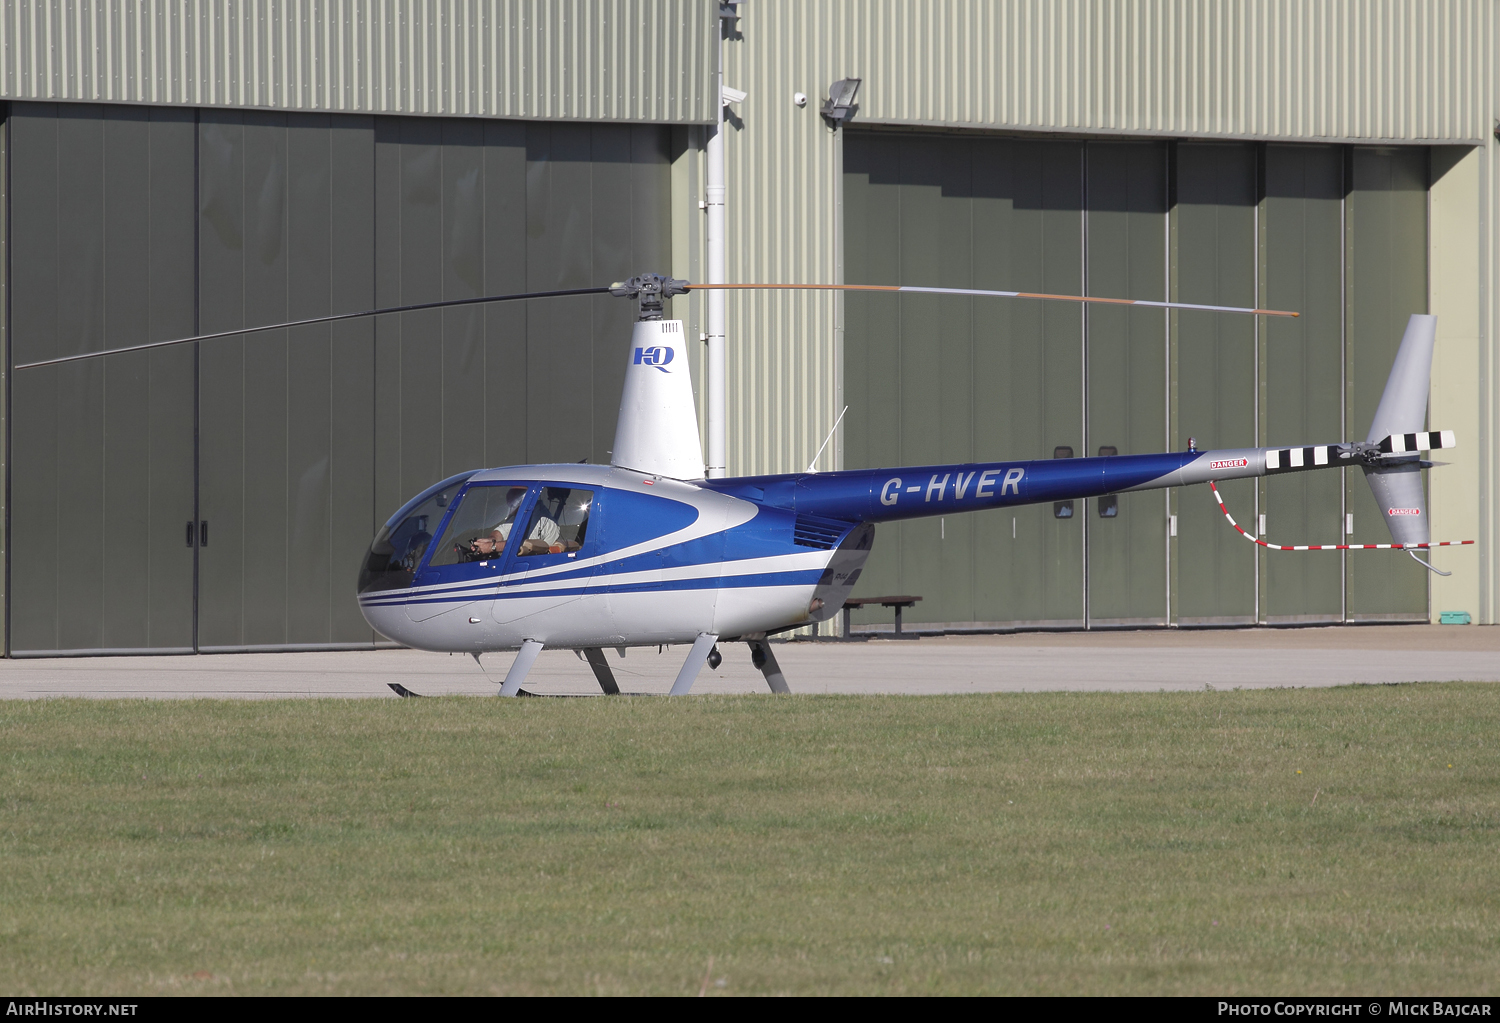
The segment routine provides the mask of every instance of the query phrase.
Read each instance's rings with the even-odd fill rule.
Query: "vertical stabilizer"
[[[683,480],[704,479],[705,471],[684,331],[681,320],[644,320],[634,324],[611,463],[640,472]]]
[[[1367,438],[1369,443],[1378,444],[1387,437],[1423,432],[1426,425],[1431,366],[1435,341],[1436,316],[1413,314],[1410,319]],[[1420,462],[1414,457],[1384,460],[1381,464],[1365,466],[1364,472],[1377,504],[1395,542],[1405,544],[1430,542],[1430,531]]]
[[[1435,342],[1436,315],[1413,314],[1410,318],[1367,438],[1370,443],[1377,443],[1387,436],[1425,431],[1431,366]]]

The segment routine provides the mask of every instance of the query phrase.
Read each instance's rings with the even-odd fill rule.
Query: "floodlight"
[[[821,114],[835,127],[840,127],[852,119],[858,108],[854,101],[862,82],[861,78],[845,78],[830,84],[829,95],[821,110]]]

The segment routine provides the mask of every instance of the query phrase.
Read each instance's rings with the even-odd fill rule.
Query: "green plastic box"
[[[1469,613],[1465,611],[1444,611],[1440,613],[1440,624],[1447,625],[1469,625],[1472,621]]]

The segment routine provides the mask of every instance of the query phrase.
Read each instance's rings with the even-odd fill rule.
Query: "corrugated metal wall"
[[[856,125],[1236,139],[1483,144],[1485,195],[1475,197],[1475,214],[1484,221],[1482,278],[1495,281],[1493,214],[1500,163],[1494,160],[1496,8],[1483,0],[1336,0],[1315,4],[1278,0],[1202,3],[1183,0],[992,0],[831,0],[816,4],[759,0],[743,4],[724,45],[726,84],[748,92],[728,127],[729,280],[842,281],[841,145],[816,112],[830,82],[847,76],[863,78]],[[730,473],[803,469],[844,404],[840,305],[834,296],[762,294],[730,298]],[[1500,360],[1487,355],[1478,403],[1483,430],[1475,445],[1487,453],[1494,443]],[[1495,543],[1481,553],[1484,621],[1493,617]],[[1485,538],[1500,528],[1493,473],[1481,483]],[[806,108],[792,103],[797,91],[810,97]]]
[[[849,281],[1061,292],[1298,309],[1299,319],[1257,321],[1244,316],[923,295],[850,294],[846,299],[847,457],[850,468],[1183,450],[1194,435],[1201,450],[1364,436],[1410,314],[1426,312],[1427,148],[1186,141],[1058,140],[1009,136],[864,130],[846,135],[844,207]],[[1202,487],[1133,494],[882,526],[863,578],[866,592],[923,594],[907,621],[960,629],[1008,626],[1233,625],[1424,619],[1427,611],[1427,575],[1415,562],[1368,552],[1291,556],[1254,547],[1227,528],[1213,496]],[[1345,542],[1345,511],[1353,513],[1352,543],[1378,543],[1388,534],[1362,475],[1350,472],[1344,494],[1339,473],[1219,484],[1234,513],[1276,536],[1332,545]],[[889,622],[889,611],[856,616],[859,624]]]
[[[620,400],[632,305],[599,295],[587,300],[437,311],[295,328],[19,372],[11,381],[11,532],[19,555],[10,562],[10,653],[221,650],[367,645],[375,640],[351,596],[357,565],[378,525],[414,493],[457,471],[494,465],[607,460]],[[577,287],[670,263],[670,128],[655,125],[535,123],[14,102],[4,125],[8,262],[1,277],[15,283],[7,336],[12,363],[347,310],[503,292]]]
[[[1282,0],[1201,3],[1184,0],[830,0],[812,4],[783,0],[744,2],[724,46],[726,84],[748,92],[728,126],[730,281],[839,281],[839,145],[816,111],[830,82],[847,76],[864,78],[855,124],[930,125],[973,129],[1249,138],[1482,141],[1491,132],[1489,80],[1495,8],[1482,0],[1336,0],[1313,4]],[[729,301],[730,473],[803,469],[842,407],[838,302],[832,295],[735,295]],[[810,96],[805,109],[792,103],[798,91]]]
[[[712,120],[711,63],[717,10],[704,0],[120,0],[5,0],[0,6],[0,98],[265,108],[302,111],[670,122]]]
[[[1474,85],[1483,62],[1493,4],[1444,0],[1222,0],[1208,4],[1199,0],[1009,0],[1005,2],[946,0],[845,0],[833,44],[868,81],[861,102],[865,120],[886,122],[1253,137],[1480,140],[1488,132],[1487,99]],[[749,19],[774,3],[745,7]]]
[[[1190,137],[1484,143],[1480,196],[1482,278],[1493,286],[1499,242],[1491,229],[1500,173],[1490,137],[1495,103],[1496,16],[1489,0],[1119,0],[821,0],[757,0],[742,4],[724,45],[727,84],[749,91],[728,127],[730,280],[841,280],[840,145],[816,112],[829,82],[848,75],[864,78],[857,124]],[[711,119],[716,0],[451,0],[223,0],[0,0],[0,95],[15,98],[506,117],[705,122]],[[765,472],[804,468],[843,405],[839,301],[832,296],[762,294],[730,298],[730,472]],[[701,130],[682,128],[673,160],[673,260],[680,272],[700,265]],[[1481,392],[1484,615],[1492,618],[1500,485],[1490,470],[1500,361],[1484,355]],[[1500,310],[1482,297],[1486,354]],[[702,329],[697,296],[676,309]]]

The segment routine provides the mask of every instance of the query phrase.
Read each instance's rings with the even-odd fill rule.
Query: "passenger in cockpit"
[[[521,543],[518,554],[523,556],[533,554],[555,552],[561,552],[563,548],[559,545],[560,529],[557,522],[543,514],[536,517],[529,536]]]

